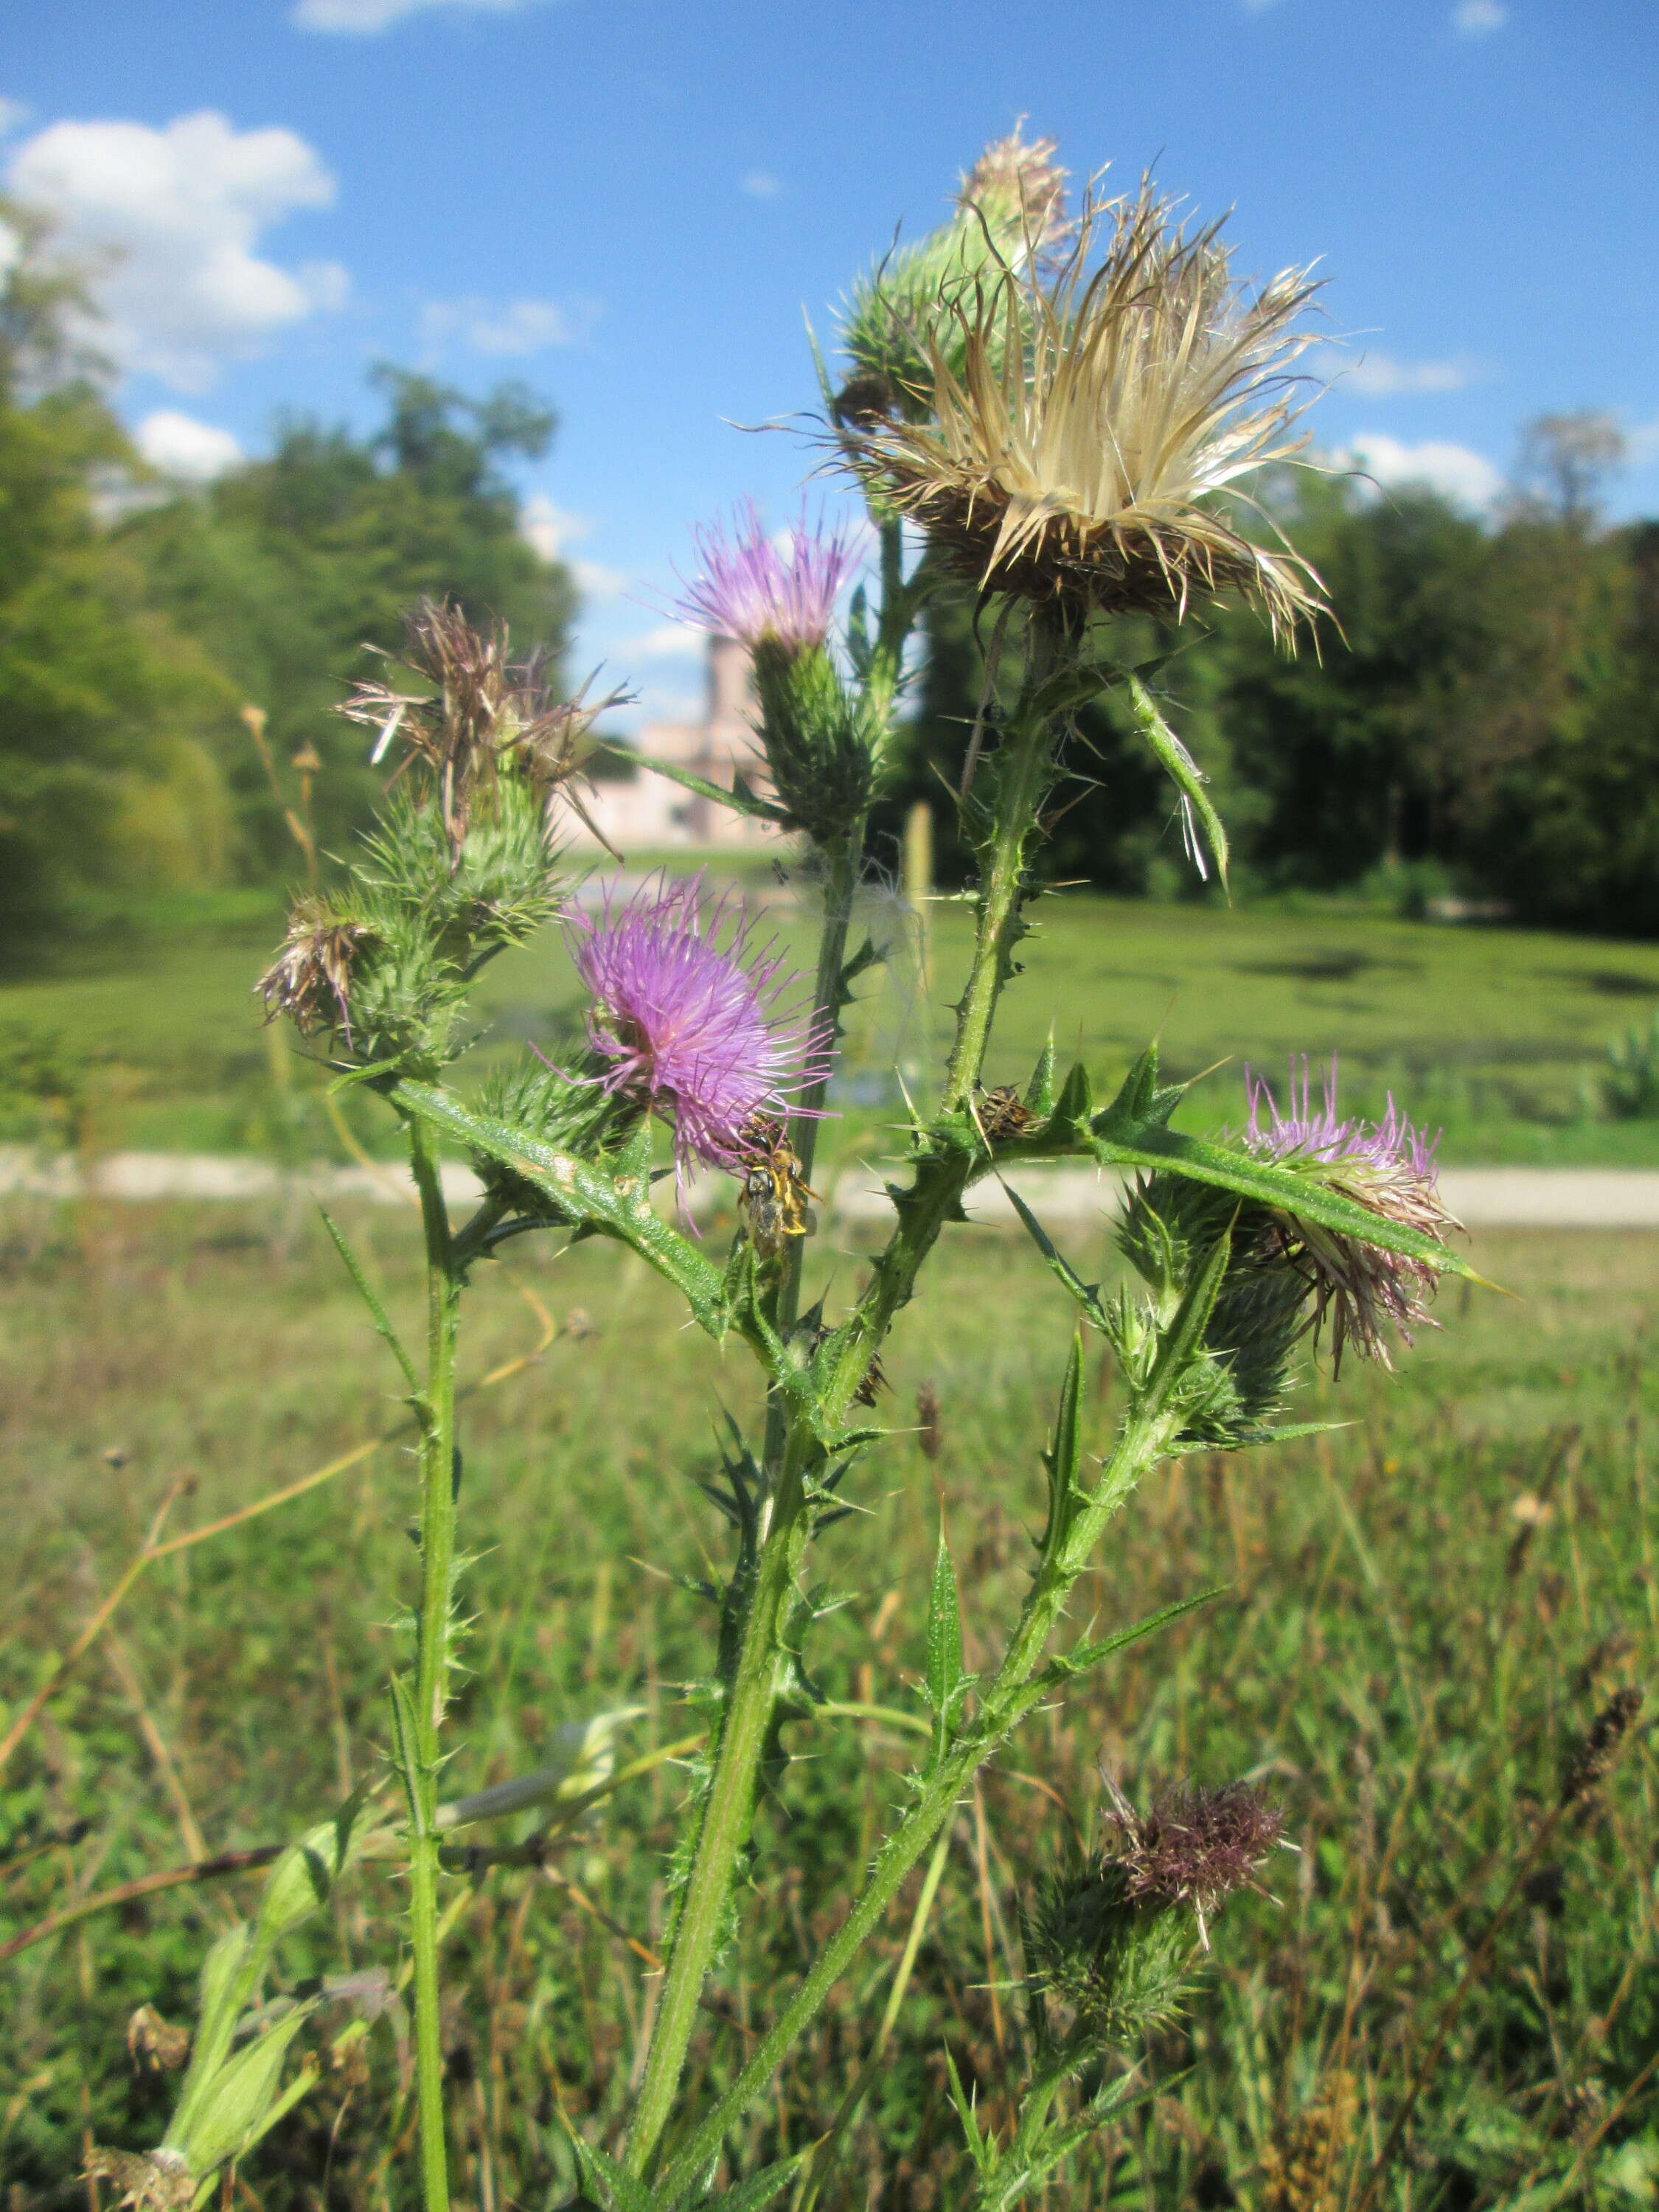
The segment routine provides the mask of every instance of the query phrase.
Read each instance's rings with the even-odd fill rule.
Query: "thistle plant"
[[[796,977],[702,882],[650,881],[625,902],[578,906],[557,838],[560,808],[576,805],[591,709],[545,699],[506,647],[440,607],[416,615],[405,654],[413,688],[363,687],[349,704],[392,774],[380,821],[337,888],[307,896],[262,989],[347,1082],[379,1096],[402,1127],[422,1208],[429,1289],[424,1364],[406,1350],[340,1240],[420,1420],[419,1587],[411,1665],[392,1685],[390,1740],[404,1797],[424,2203],[447,2203],[436,1904],[446,1862],[437,1794],[458,1640],[456,1333],[469,1270],[525,1233],[605,1239],[634,1253],[677,1291],[708,1340],[752,1355],[756,1392],[710,1495],[732,1535],[706,1696],[713,1724],[674,1862],[665,1964],[625,2142],[577,2144],[587,2197],[620,2212],[759,2208],[796,2177],[814,2202],[838,2134],[716,2191],[726,2142],[991,1759],[1035,1711],[1205,1596],[1081,1638],[1066,1626],[1070,1601],[1108,1526],[1162,1461],[1274,1443],[1309,1341],[1374,1360],[1420,1322],[1441,1273],[1461,1273],[1428,1145],[1398,1113],[1362,1124],[1293,1089],[1285,1111],[1256,1084],[1245,1131],[1218,1143],[1183,1132],[1150,1047],[1106,1097],[1048,1049],[1023,1083],[993,1061],[995,1018],[1044,881],[1044,832],[1074,770],[1066,749],[1079,706],[1115,688],[1163,768],[1194,854],[1225,876],[1226,838],[1200,774],[1139,670],[1113,658],[1113,617],[1148,611],[1174,628],[1227,592],[1254,602],[1286,644],[1323,599],[1318,578],[1248,505],[1248,472],[1291,454],[1306,275],[1241,289],[1216,226],[1189,232],[1151,188],[1068,215],[1053,147],[1014,137],[981,157],[947,224],[860,282],[848,307],[837,374],[824,366],[825,441],[868,505],[871,576],[850,593],[861,540],[801,516],[785,548],[768,540],[752,508],[699,538],[683,615],[749,647],[756,674],[755,763],[728,790],[668,772],[796,841],[801,873],[821,894],[817,962]],[[984,1178],[1001,1181],[1053,1275],[1065,1316],[1031,1581],[994,1664],[965,1671],[958,1577],[942,1540],[927,1602],[926,1746],[837,1929],[709,2109],[684,2110],[681,2090],[698,2005],[743,1911],[763,1786],[788,1793],[782,1724],[810,1707],[808,1559],[881,1463],[880,1361],[937,1244]],[[875,949],[850,949],[869,820],[901,734],[907,647],[930,591],[963,577],[981,595],[994,645],[961,807],[975,865],[973,953],[938,1095],[911,1107],[891,1164],[888,1230],[861,1280],[805,1284],[812,1176],[842,1016]],[[1115,2108],[1095,2062],[1176,2003],[1221,1898],[1254,1873],[1279,1834],[1273,1808],[1239,1787],[1119,1805],[1106,1838],[1025,1900],[1030,2063],[1012,2136],[994,2141],[963,2103],[978,2206],[1016,2203]],[[590,1002],[584,1039],[568,1067],[534,1060],[464,1097],[449,1068],[470,1038],[467,991],[485,961],[556,918]],[[1128,1179],[1119,1235],[1127,1280],[1109,1295],[1062,1255],[1019,1188],[1026,1169],[1070,1160]],[[1093,1332],[1115,1352],[1115,1432],[1100,1459],[1085,1449],[1085,1338]],[[694,1170],[734,1185],[737,1231],[722,1252],[687,1217]],[[438,1169],[441,1146],[467,1156],[485,1188],[471,1219],[452,1221]]]

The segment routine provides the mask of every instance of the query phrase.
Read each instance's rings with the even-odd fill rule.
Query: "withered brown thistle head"
[[[349,987],[351,963],[358,945],[372,933],[362,925],[343,920],[321,898],[307,895],[297,900],[291,914],[287,937],[276,959],[254,988],[265,1004],[267,1021],[286,1014],[304,1036],[338,1030],[350,1042]]]
[[[413,769],[428,778],[439,802],[452,855],[458,857],[475,805],[504,768],[515,768],[549,800],[556,789],[595,835],[599,835],[575,787],[591,751],[587,737],[598,716],[626,700],[620,691],[588,703],[585,690],[572,701],[558,697],[548,685],[544,654],[512,662],[506,625],[478,629],[448,600],[422,599],[408,619],[404,644],[394,659],[428,681],[430,692],[405,694],[381,683],[362,682],[336,711],[378,732],[372,759],[378,765],[395,742],[404,748],[397,774]]]

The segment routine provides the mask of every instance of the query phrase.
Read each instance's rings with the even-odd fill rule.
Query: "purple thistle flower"
[[[634,1099],[672,1125],[679,1182],[695,1164],[736,1168],[745,1131],[758,1114],[790,1110],[787,1096],[824,1078],[830,1066],[828,1028],[781,1000],[801,982],[770,950],[750,952],[747,923],[725,896],[704,909],[702,876],[671,884],[659,877],[617,910],[607,902],[599,921],[578,914],[568,920],[574,966],[596,1002],[586,1020],[590,1044],[610,1066],[603,1087]]]
[[[1326,1074],[1322,1103],[1315,1103],[1305,1054],[1298,1082],[1292,1060],[1285,1110],[1281,1110],[1267,1083],[1245,1071],[1250,1115],[1243,1141],[1261,1157],[1300,1170],[1380,1217],[1441,1240],[1448,1230],[1462,1228],[1438,1196],[1436,1144],[1401,1114],[1390,1095],[1381,1121],[1340,1116],[1337,1107],[1337,1061],[1334,1055]],[[1430,1322],[1426,1309],[1437,1287],[1438,1272],[1430,1265],[1285,1213],[1279,1226],[1287,1257],[1306,1275],[1313,1290],[1315,1339],[1328,1318],[1331,1327],[1334,1367],[1339,1370],[1344,1346],[1352,1341],[1362,1356],[1391,1366],[1382,1329],[1390,1324],[1409,1346],[1413,1327]]]
[[[739,507],[731,535],[718,524],[693,532],[700,569],[673,610],[683,618],[715,635],[736,638],[752,650],[767,641],[793,654],[823,647],[839,592],[864,556],[861,531],[826,529],[822,518],[809,527],[804,504],[783,553],[768,537],[752,500]]]

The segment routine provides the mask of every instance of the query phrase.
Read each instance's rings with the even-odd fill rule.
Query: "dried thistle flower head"
[[[1075,1851],[1061,1867],[1036,1881],[1023,1921],[1029,1967],[1037,1985],[1071,2006],[1091,2033],[1110,2042],[1168,2020],[1177,2012],[1193,1962],[1190,1911],[1207,1948],[1207,1920],[1230,1893],[1255,1884],[1255,1871],[1282,1837],[1281,1818],[1258,1792],[1242,1782],[1215,1790],[1190,1785],[1158,1801],[1149,1814],[1139,1814],[1109,1782],[1111,1804],[1103,1849],[1088,1856]]]
[[[1261,1793],[1244,1782],[1212,1789],[1191,1783],[1156,1802],[1149,1813],[1139,1814],[1114,1787],[1108,1820],[1116,1838],[1111,1855],[1121,1875],[1124,1893],[1129,1902],[1168,1907],[1183,1904],[1193,1908],[1203,1935],[1208,1917],[1233,1891],[1254,1885],[1255,1874],[1283,1836],[1284,1819]]]
[[[340,918],[321,898],[306,895],[296,901],[291,914],[287,937],[278,956],[253,988],[265,1005],[267,1022],[286,1014],[304,1036],[337,1030],[350,1042],[349,981],[352,961],[360,945],[372,934],[365,926]]]
[[[927,336],[932,417],[919,422],[879,421],[841,434],[841,452],[873,497],[921,523],[941,553],[985,592],[1007,593],[1073,613],[1142,610],[1180,619],[1194,599],[1237,588],[1285,634],[1323,607],[1318,577],[1287,544],[1258,544],[1240,528],[1236,488],[1254,471],[1299,453],[1292,365],[1312,339],[1298,321],[1315,289],[1307,270],[1287,270],[1250,295],[1234,277],[1218,223],[1190,234],[1176,222],[1173,205],[1146,186],[1135,198],[1086,205],[1060,267],[1050,277],[1003,257],[957,296]]]
[[[1305,1055],[1298,1077],[1293,1065],[1284,1111],[1266,1084],[1246,1073],[1251,1112],[1243,1141],[1261,1156],[1304,1172],[1382,1218],[1441,1240],[1461,1225],[1440,1199],[1433,1140],[1398,1112],[1391,1097],[1381,1121],[1340,1116],[1337,1108],[1337,1062],[1329,1063],[1322,1102],[1313,1100]],[[1309,1282],[1313,1299],[1310,1325],[1316,1338],[1329,1322],[1335,1370],[1349,1342],[1363,1357],[1391,1365],[1384,1330],[1391,1326],[1408,1346],[1415,1327],[1431,1323],[1426,1311],[1439,1282],[1432,1265],[1313,1224],[1290,1212],[1272,1218],[1283,1255]]]
[[[1033,258],[1060,247],[1074,227],[1066,215],[1066,186],[1070,173],[1055,161],[1059,143],[1043,137],[1027,143],[1022,137],[1023,118],[1008,137],[988,144],[963,179],[957,203],[963,210],[978,210],[994,233],[1009,232],[1024,237]]]
[[[381,683],[361,682],[337,712],[377,731],[371,762],[378,766],[396,741],[404,748],[398,775],[415,768],[425,773],[435,792],[453,860],[457,860],[476,804],[506,766],[516,766],[549,798],[556,788],[598,836],[574,784],[588,756],[587,736],[598,715],[625,701],[620,691],[588,703],[586,687],[571,702],[556,697],[547,684],[545,658],[539,653],[520,664],[510,660],[505,625],[479,630],[448,600],[422,599],[408,618],[404,644],[395,658],[432,685],[430,693],[406,694]]]

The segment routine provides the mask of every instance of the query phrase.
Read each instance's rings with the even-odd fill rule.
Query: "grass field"
[[[1315,1386],[1311,1411],[1352,1424],[1267,1455],[1196,1456],[1164,1471],[1116,1526],[1081,1610],[1111,1623],[1218,1582],[1224,1594],[1036,1719],[964,1807],[900,2024],[833,2204],[921,2212],[959,2203],[964,2168],[943,2084],[947,2050],[994,2118],[1018,2049],[1015,1904],[1072,1822],[1091,1826],[1109,1774],[1134,1796],[1183,1777],[1261,1780],[1299,1846],[1263,1897],[1230,1905],[1189,2014],[1140,2054],[1146,2097],[1048,2200],[1065,2212],[1248,2205],[1274,2212],[1355,2206],[1409,2097],[1415,2110],[1373,2199],[1395,2208],[1641,2208],[1659,2197],[1655,1856],[1659,1784],[1650,1705],[1612,1772],[1561,1816],[1561,1781],[1615,1692],[1653,1684],[1659,1646],[1651,1444],[1659,1239],[1487,1236],[1474,1258],[1524,1302],[1459,1288],[1398,1381],[1364,1370]],[[169,1527],[198,1527],[303,1474],[395,1419],[395,1376],[310,1216],[13,1206],[0,1218],[1,1499],[13,1559],[0,1626],[0,1699],[14,1712],[137,1547],[156,1502],[185,1474]],[[447,1789],[470,1790],[538,1765],[561,1723],[634,1704],[629,1756],[696,1733],[684,1688],[709,1665],[709,1609],[682,1584],[721,1555],[718,1522],[686,1477],[709,1468],[720,1407],[752,1424],[751,1374],[735,1351],[720,1365],[636,1261],[527,1242],[483,1277],[470,1306],[465,1371],[475,1378],[536,1338],[533,1298],[563,1328],[541,1364],[468,1401],[462,1510],[475,1628]],[[390,1620],[411,1587],[410,1461],[392,1446],[275,1512],[154,1568],[27,1737],[5,1778],[0,1941],[72,1902],[202,1856],[283,1838],[364,1780],[382,1789]],[[807,1662],[828,1698],[915,1712],[927,1571],[941,1510],[963,1577],[971,1663],[1018,1601],[1042,1481],[1034,1452],[1051,1410],[1067,1323],[1058,1291],[1023,1245],[961,1229],[892,1342],[886,1416],[901,1433],[853,1478],[859,1514],[823,1540],[816,1569],[847,1602],[817,1624]],[[671,1763],[621,1791],[546,1875],[498,1869],[456,1897],[446,2033],[459,2202],[472,2212],[552,2211],[573,2183],[558,2115],[613,2142],[658,1986],[638,1953],[660,1938],[665,1852],[684,1782]],[[155,2142],[167,2091],[129,2067],[125,2024],[141,2001],[185,2021],[201,1954],[254,1883],[178,1888],[88,1916],[1,1966],[0,2203],[9,2212],[82,2205],[82,2143]],[[746,1928],[694,2047],[699,2083],[718,2083],[827,1929],[895,1803],[904,1728],[834,1715],[791,1727],[792,1763],[763,1822]],[[274,2212],[408,2206],[409,2067],[394,2009],[249,2166],[234,2201]],[[1468,1031],[1504,1004],[1505,976],[1541,973],[1528,1030],[1563,1036],[1593,1007],[1594,949],[1363,924],[1340,937],[1419,963],[1451,1040],[1450,975],[1464,977]],[[739,2148],[754,2163],[821,2132],[867,2045],[916,1898],[914,1880],[886,1936],[797,2052]],[[1140,994],[1099,1046],[1114,1048],[1166,986],[1223,960],[1215,917],[1085,909],[1072,927]],[[1226,926],[1240,982],[1229,1036],[1295,1017],[1298,991],[1362,994],[1378,1050],[1408,1018],[1401,985],[1301,983],[1260,972],[1291,939],[1249,917]],[[397,1969],[399,1884],[368,1868],[321,1935],[290,1947],[288,1976]],[[412,1221],[379,1212],[349,1223],[396,1312],[416,1300]],[[1112,1378],[1092,1364],[1092,1433],[1106,1435]],[[1207,1051],[1176,1011],[1165,1026],[1177,1056]]]
[[[1659,1165],[1659,1121],[1612,1122],[1599,1114],[1596,1078],[1610,1039],[1647,1021],[1659,994],[1659,947],[1495,928],[1413,923],[1328,903],[1292,912],[1117,902],[1067,890],[1036,908],[1037,930],[1024,949],[1029,978],[1007,995],[994,1075],[1022,1078],[1040,1048],[1052,1009],[1061,1008],[1060,1042],[1109,1078],[1156,1032],[1175,1073],[1189,1076],[1224,1060],[1194,1110],[1197,1121],[1237,1117],[1242,1063],[1279,1070],[1291,1053],[1341,1054],[1353,1099],[1376,1104],[1389,1086],[1444,1135],[1444,1158],[1460,1163]],[[280,908],[260,894],[240,894],[157,910],[76,973],[0,984],[0,1036],[53,1031],[73,1053],[98,1055],[88,1078],[92,1142],[184,1149],[331,1150],[337,1140],[318,1106],[315,1076],[258,1024],[250,988],[280,933]],[[967,910],[948,902],[933,908],[933,1010],[919,989],[915,933],[891,900],[871,899],[866,921],[891,957],[865,981],[848,1042],[845,1138],[859,1140],[896,1105],[896,1065],[918,1073],[941,1051],[969,938]],[[580,1021],[574,978],[553,934],[489,970],[478,998],[494,1028],[480,1060],[531,1041],[556,1048]],[[793,892],[763,878],[752,887],[785,940],[810,935]],[[9,1134],[29,1133],[15,1112]]]

